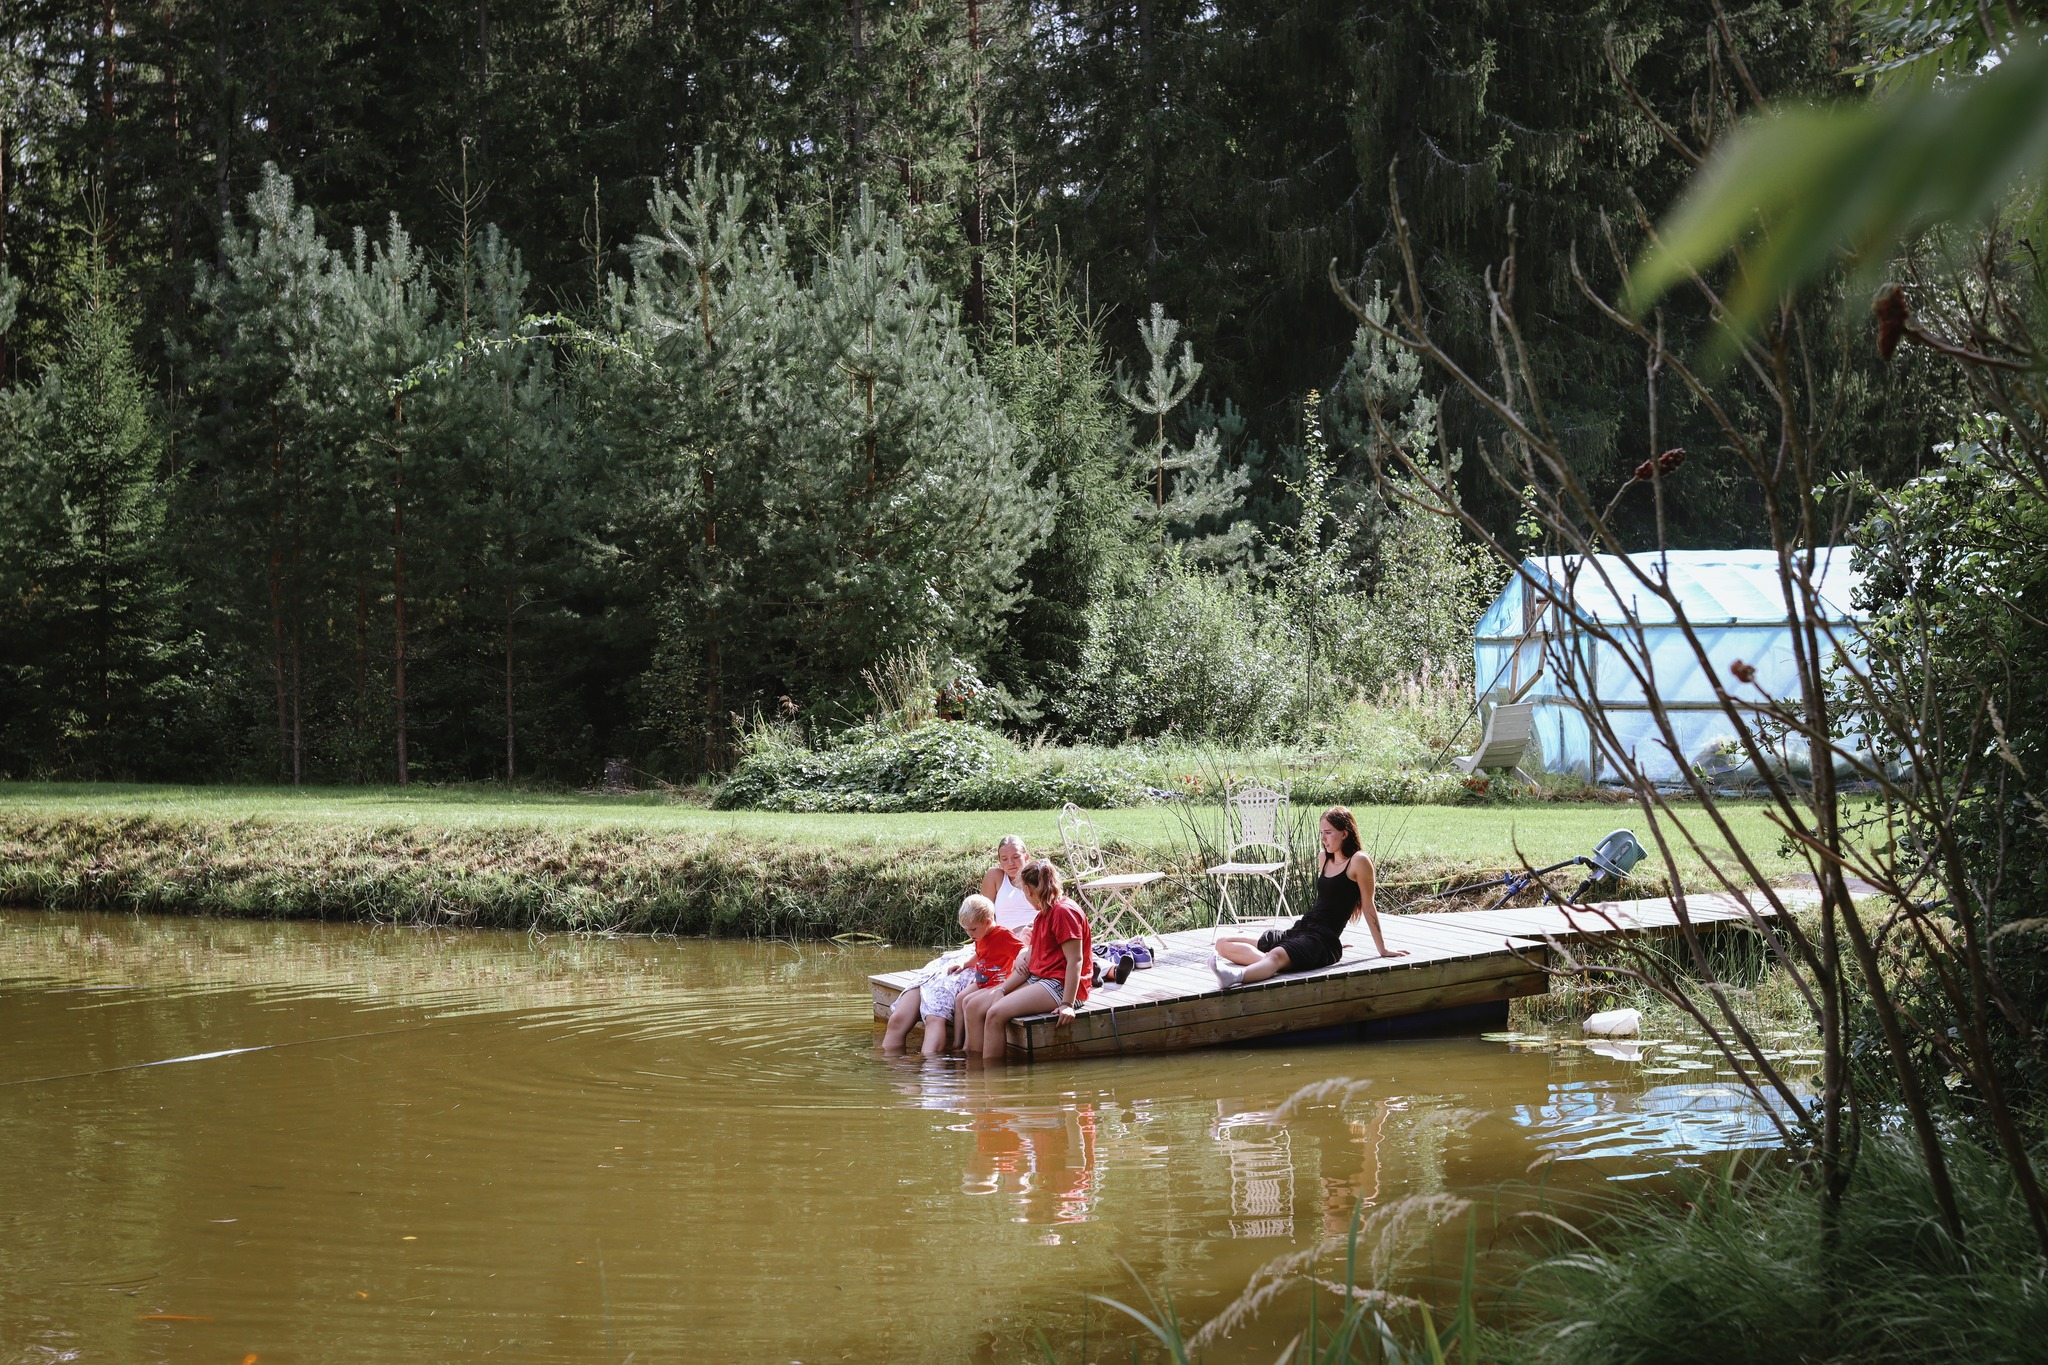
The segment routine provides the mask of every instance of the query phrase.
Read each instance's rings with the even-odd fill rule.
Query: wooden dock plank
[[[1296,980],[1281,977],[1257,986],[1182,998],[1146,1006],[1083,1013],[1062,1027],[1053,1015],[1031,1017],[1013,1026],[1013,1044],[1033,1058],[1176,1050],[1250,1037],[1416,1012],[1446,1003],[1466,1003],[1542,992],[1548,984],[1539,967],[1501,954],[1493,957],[1431,963],[1380,973],[1357,972]],[[1537,962],[1545,950],[1534,948]]]
[[[1288,974],[1224,993],[1210,968],[1217,933],[1257,933],[1292,921],[1245,922],[1168,934],[1158,943],[1154,967],[1136,972],[1124,986],[1097,986],[1069,1024],[1058,1028],[1052,1013],[1014,1019],[1007,1030],[1013,1056],[1035,1060],[1177,1050],[1543,993],[1547,986],[1545,938],[1562,943],[1677,932],[1679,917],[1669,900],[1651,899],[1577,907],[1545,906],[1382,915],[1381,926],[1389,947],[1407,954],[1398,958],[1380,958],[1362,924],[1346,928],[1341,961],[1316,971]],[[1688,897],[1687,912],[1695,927],[1705,931],[1751,923],[1750,914],[1730,895]],[[884,1019],[898,994],[916,978],[916,971],[896,971],[869,977],[876,1016]],[[1803,893],[1780,893],[1790,904]]]

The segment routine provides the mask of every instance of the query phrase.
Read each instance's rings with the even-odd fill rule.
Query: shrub
[[[1142,798],[1139,780],[1125,767],[1101,757],[1035,753],[1028,758],[1011,739],[985,728],[963,722],[935,721],[899,734],[875,726],[852,730],[821,750],[806,746],[791,726],[761,726],[747,739],[745,755],[713,803],[722,809],[749,808],[799,812],[1042,809],[1071,801],[1093,807],[1128,805]]]
[[[1144,594],[1099,601],[1088,610],[1088,634],[1071,688],[1049,700],[1048,713],[1070,733],[1102,741],[1165,735],[1230,743],[1252,742],[1284,735],[1299,718],[1300,692],[1305,683],[1304,645],[1271,595],[1168,561]]]

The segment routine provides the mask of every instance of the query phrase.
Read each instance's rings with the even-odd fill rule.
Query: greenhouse
[[[1613,756],[1599,753],[1581,705],[1598,705],[1620,742],[1654,782],[1677,782],[1686,767],[1729,773],[1734,736],[1708,678],[1669,604],[1640,588],[1625,556],[1527,559],[1480,619],[1475,631],[1475,685],[1482,705],[1521,701],[1533,705],[1533,743],[1521,767],[1574,774],[1594,783],[1618,777]],[[1686,620],[1695,628],[1717,673],[1739,660],[1755,667],[1755,687],[1772,697],[1796,696],[1798,680],[1789,612],[1777,554],[1771,550],[1677,550],[1635,557],[1635,567],[1654,576],[1660,559]],[[1658,696],[1677,734],[1680,752],[1674,755],[1658,734],[1644,689],[1611,645],[1598,644],[1559,618],[1565,617],[1599,627],[1640,623]],[[1859,577],[1846,547],[1820,551],[1813,574],[1826,628],[1846,645],[1851,634],[1843,629],[1863,614],[1851,604]],[[1578,658],[1576,687],[1557,676],[1557,660]],[[1572,613],[1560,613],[1550,598],[1561,595],[1570,571]],[[1531,588],[1532,581],[1558,586],[1558,593]]]

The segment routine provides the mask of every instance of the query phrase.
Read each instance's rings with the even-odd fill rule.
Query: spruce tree
[[[96,222],[70,291],[76,300],[62,348],[6,457],[9,511],[6,544],[10,644],[4,685],[11,694],[5,748],[37,767],[93,778],[132,773],[147,761],[151,688],[168,671],[173,623],[172,584],[159,557],[166,493],[157,463],[162,443],[136,366],[121,276],[108,262],[103,222]]]
[[[1036,457],[1033,479],[1057,498],[1049,535],[1022,570],[1028,593],[1019,604],[992,673],[1026,710],[1070,684],[1087,632],[1088,609],[1095,599],[1132,588],[1147,566],[1142,494],[1128,475],[1128,418],[1115,397],[1099,337],[1053,260],[1022,247],[1022,225],[1012,218],[1010,240],[991,253],[988,276],[989,310],[978,344],[981,364],[1009,416]]]

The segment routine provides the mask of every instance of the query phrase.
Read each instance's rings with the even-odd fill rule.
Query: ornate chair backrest
[[[1240,852],[1253,849],[1272,849],[1284,859],[1289,856],[1287,841],[1287,818],[1291,784],[1283,782],[1276,787],[1260,781],[1233,782],[1226,789],[1227,827],[1230,860],[1236,861]]]
[[[1084,811],[1069,801],[1061,807],[1059,822],[1070,877],[1075,880],[1102,875],[1107,871],[1098,834],[1092,821]]]

